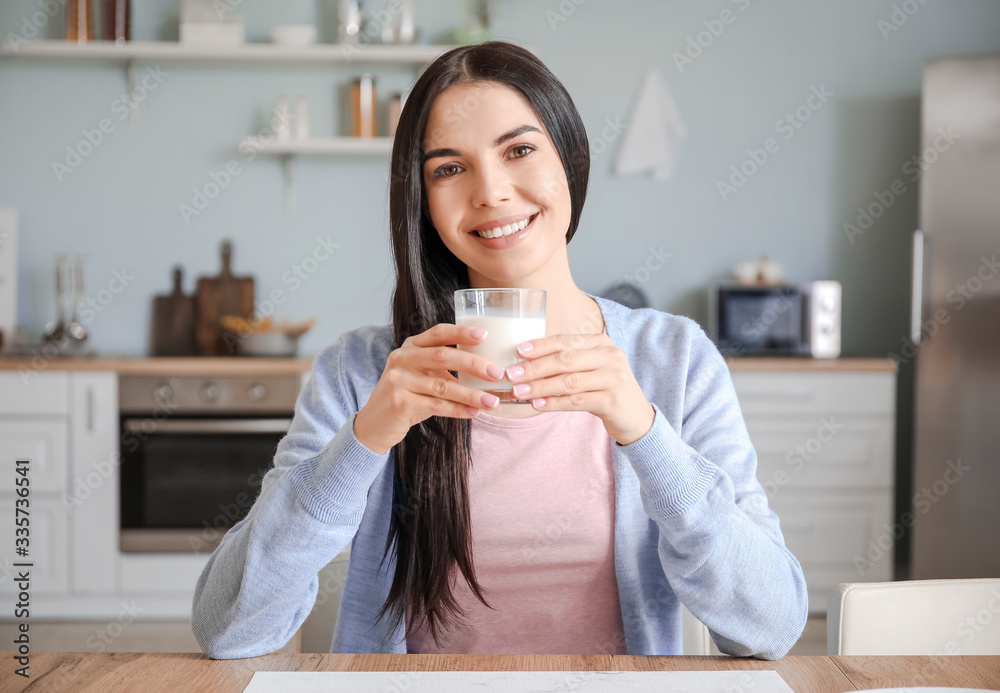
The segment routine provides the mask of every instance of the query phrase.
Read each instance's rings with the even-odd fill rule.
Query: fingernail
[[[499,402],[499,399],[496,395],[485,394],[481,397],[481,401],[485,407],[492,409],[496,407]]]
[[[525,383],[521,383],[523,384],[518,384],[513,387],[514,394],[518,396],[523,396],[528,394],[531,390],[530,384]]]
[[[497,379],[501,378],[504,374],[504,369],[498,365],[494,364],[489,364],[487,368],[487,372],[492,378]]]
[[[537,409],[546,406],[546,398],[537,398],[532,401],[532,406]]]
[[[520,377],[524,375],[524,368],[520,366],[514,366],[506,368],[508,379],[512,379]]]
[[[533,350],[533,345],[529,342],[525,342],[517,345],[517,350],[522,353],[526,353]]]
[[[478,339],[482,339],[486,337],[487,333],[486,329],[480,328],[473,328],[470,332],[472,337]]]

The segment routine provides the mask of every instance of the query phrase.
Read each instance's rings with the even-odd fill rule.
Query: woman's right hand
[[[368,401],[355,417],[354,432],[359,441],[371,450],[382,455],[402,440],[412,426],[432,416],[442,416],[467,419],[475,417],[481,408],[494,409],[499,401],[497,397],[478,389],[462,385],[449,371],[460,371],[488,381],[500,381],[505,369],[481,356],[453,348],[449,345],[479,345],[486,336],[486,331],[479,328],[442,323],[406,339],[401,346],[390,353],[381,376]]]

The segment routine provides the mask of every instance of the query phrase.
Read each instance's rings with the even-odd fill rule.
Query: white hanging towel
[[[656,69],[651,67],[647,70],[626,131],[617,153],[615,172],[619,177],[635,173],[652,173],[655,179],[662,182],[667,181],[674,172],[683,141],[687,134],[673,98],[665,82]]]

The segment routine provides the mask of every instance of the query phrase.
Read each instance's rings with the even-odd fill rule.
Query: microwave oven
[[[841,321],[842,287],[838,281],[815,281],[810,283],[771,285],[748,285],[726,282],[714,285],[710,291],[710,309],[711,329],[719,349],[726,356],[794,356],[818,358],[837,358],[841,350]]]

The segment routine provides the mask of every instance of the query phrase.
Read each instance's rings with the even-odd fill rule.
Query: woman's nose
[[[492,207],[507,201],[511,198],[511,180],[501,166],[488,164],[478,167],[475,177],[473,199],[474,206],[483,206]]]

